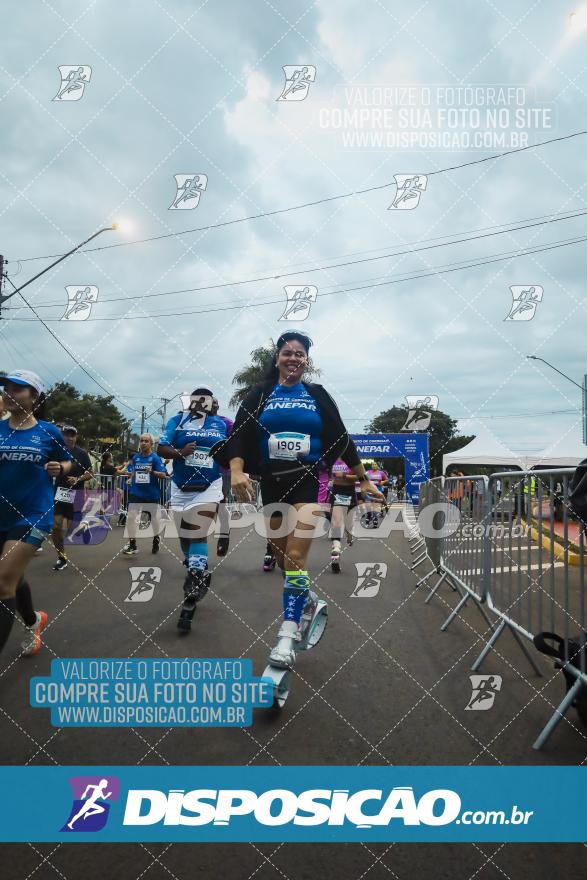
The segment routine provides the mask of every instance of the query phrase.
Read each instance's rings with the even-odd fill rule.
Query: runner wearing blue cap
[[[45,398],[42,380],[32,371],[16,370],[0,380],[4,388],[3,403],[11,417],[0,421],[0,652],[8,639],[12,626],[16,609],[23,618],[27,631],[22,647],[24,655],[33,655],[41,646],[41,633],[47,623],[47,613],[34,611],[29,583],[24,580],[26,568],[43,541],[50,533],[53,523],[53,479],[68,472],[71,467],[71,457],[61,432],[56,426],[42,419]]]

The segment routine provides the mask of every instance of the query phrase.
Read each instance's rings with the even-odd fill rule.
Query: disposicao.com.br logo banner
[[[0,840],[4,842],[34,841],[41,842],[183,842],[296,841],[300,842],[391,841],[433,842],[462,841],[571,842],[584,840],[587,805],[587,767],[431,767],[263,766],[33,767],[0,767]],[[573,810],[560,810],[560,791],[574,791]]]

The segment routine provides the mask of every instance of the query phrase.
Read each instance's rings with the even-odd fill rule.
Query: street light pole
[[[64,254],[48,266],[35,275],[11,293],[7,295],[2,295],[0,290],[0,317],[1,315],[1,308],[3,304],[52,268],[80,249],[85,245],[104,232],[118,229],[117,223],[111,226],[103,228],[99,230],[65,254]]]
[[[583,439],[583,443],[587,445],[587,373],[583,378],[583,384],[581,385],[544,359],[540,357],[530,355],[526,358],[543,362],[544,363],[577,387],[581,389],[582,395],[582,417]]]

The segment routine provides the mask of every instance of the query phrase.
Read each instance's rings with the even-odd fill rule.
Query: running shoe
[[[217,543],[217,556],[225,556],[228,550],[229,546],[229,536],[220,536]]]
[[[135,542],[130,542],[122,548],[122,553],[125,555],[135,555],[139,552]]]
[[[205,596],[208,590],[211,580],[211,573],[206,570],[204,571],[196,569],[188,569],[183,588],[185,597],[194,598],[196,602],[200,602]]]
[[[160,546],[160,536],[156,535],[158,536],[154,536],[152,544],[152,553],[155,554],[159,552]]]
[[[45,611],[36,612],[36,623],[29,627],[25,627],[26,634],[21,644],[22,651],[24,656],[31,656],[37,653],[42,646],[41,633],[44,629],[47,623],[48,616]]]
[[[333,573],[340,573],[340,553],[334,550],[331,555],[331,569]]]
[[[271,554],[266,554],[264,558],[263,565],[263,571],[268,572],[272,571],[275,567],[276,563],[276,558]]]
[[[68,561],[67,557],[63,556],[59,556],[53,568],[54,571],[61,571],[65,569],[68,565]]]

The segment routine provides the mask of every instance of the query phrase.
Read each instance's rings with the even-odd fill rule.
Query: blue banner
[[[378,459],[390,457],[403,457],[405,464],[406,498],[417,504],[419,500],[419,484],[428,481],[430,472],[429,467],[428,434],[424,433],[411,433],[385,434],[351,434],[360,457]]]
[[[191,766],[35,767],[0,767],[0,841],[5,842],[236,842],[243,841],[346,842],[371,841],[440,842],[583,842],[587,837],[587,767],[369,766]],[[560,809],[565,793],[572,793],[572,809]]]

